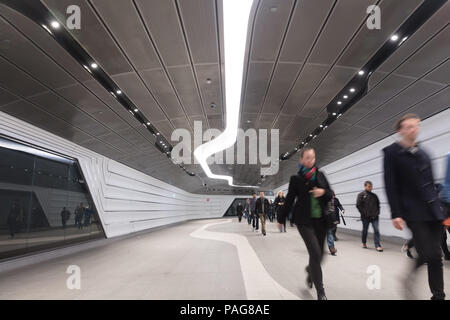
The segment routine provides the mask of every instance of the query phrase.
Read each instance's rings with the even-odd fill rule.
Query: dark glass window
[[[31,252],[69,244],[96,238],[104,238],[104,233],[96,210],[79,166],[76,160],[55,155],[0,137],[0,204],[0,259],[9,258]]]

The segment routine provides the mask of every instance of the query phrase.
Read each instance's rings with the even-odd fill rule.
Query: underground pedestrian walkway
[[[288,227],[287,233],[279,233],[275,223],[268,222],[266,238],[258,232],[253,232],[246,222],[238,223],[236,218],[193,221],[158,230],[143,233],[118,241],[106,241],[102,244],[85,250],[0,273],[0,299],[193,299],[197,300],[216,299],[316,299],[315,291],[306,288],[304,270],[308,257],[304,244],[295,228]],[[400,252],[400,245],[395,242],[383,241],[385,251],[379,254],[372,246],[367,250],[360,248],[359,236],[338,231],[339,241],[335,243],[338,249],[337,257],[326,254],[323,267],[325,288],[329,299],[403,299],[402,280],[413,261]],[[66,272],[69,265],[78,265],[81,271],[81,289],[68,289],[66,283],[69,276]],[[416,298],[427,300],[430,296],[426,276],[426,268],[422,268],[417,278]],[[367,282],[370,275],[367,268],[374,265],[379,267],[381,277],[379,289],[368,289]],[[450,282],[450,262],[444,261],[444,273],[446,288]]]

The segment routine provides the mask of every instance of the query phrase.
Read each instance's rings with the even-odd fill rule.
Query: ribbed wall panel
[[[199,219],[221,217],[237,196],[225,196],[192,194],[105,157],[101,155],[4,113],[0,111],[0,134],[21,140],[78,159],[95,204],[107,237],[113,237],[191,219]],[[41,196],[45,206],[51,207],[53,202],[58,202],[58,193],[50,190],[48,197]],[[196,177],[192,177],[194,183],[200,183]]]

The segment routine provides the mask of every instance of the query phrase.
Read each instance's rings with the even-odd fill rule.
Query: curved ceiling
[[[388,1],[284,0],[259,0],[249,38],[249,57],[244,78],[240,126],[244,129],[251,128],[280,129],[280,153],[288,152],[327,117],[326,106],[354,75],[423,1],[417,0]],[[82,13],[82,29],[70,32],[163,135],[169,140],[174,128],[193,130],[193,121],[202,120],[204,127],[223,129],[225,116],[223,105],[223,51],[221,11],[222,2],[218,0],[116,0],[112,6],[110,0],[41,0],[43,4],[61,21],[65,21],[67,5],[79,5]],[[0,0],[0,110],[8,113],[143,172],[192,192],[223,193],[238,193],[223,182],[206,179],[199,165],[187,165],[198,177],[188,176],[155,147],[155,137],[128,112],[76,61],[56,43],[45,30],[20,14],[4,5]],[[449,107],[450,95],[450,32],[448,22],[450,6],[447,2],[371,75],[367,94],[312,142],[318,153],[319,165],[324,165],[360,149],[393,133],[392,125],[398,114],[407,111],[416,112],[425,118]],[[259,165],[211,165],[213,173],[233,175],[237,184],[260,184],[263,189],[272,189],[286,182],[297,169],[296,156],[280,163],[280,173],[261,182]],[[370,30],[365,27],[366,9],[370,4],[379,4],[382,14],[380,30]],[[206,189],[199,176],[208,184]]]

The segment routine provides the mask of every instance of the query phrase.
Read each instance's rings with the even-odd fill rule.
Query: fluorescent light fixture
[[[82,66],[90,73],[92,73],[88,66],[84,65]]]
[[[96,63],[91,63],[91,68],[96,69],[98,66]]]
[[[364,75],[365,72],[362,70],[361,70],[357,73],[360,75]]]
[[[343,103],[340,101],[337,102],[338,106],[339,105]]]
[[[348,98],[348,95],[344,95],[343,98],[346,99]]]
[[[351,92],[355,92],[355,88],[350,88],[349,92],[350,91]]]
[[[42,25],[43,28],[48,32],[53,35],[53,34],[49,28],[45,25]]]
[[[53,29],[57,29],[61,26],[60,25],[57,21],[53,21],[52,20],[51,25]]]
[[[404,37],[403,37],[399,44],[400,45],[405,41],[406,41],[408,37],[406,36]]]
[[[324,129],[325,129],[329,126],[325,126]]]
[[[233,176],[213,174],[210,169],[207,163],[207,158],[234,145],[237,139],[240,110],[241,94],[243,75],[247,33],[248,29],[249,15],[251,11],[253,0],[228,0],[223,2],[224,45],[225,65],[225,86],[226,108],[226,128],[218,137],[197,147],[194,152],[194,156],[208,177],[212,179],[217,179],[226,180],[230,186],[239,187],[248,187],[255,188],[255,186],[241,186],[233,184]]]

